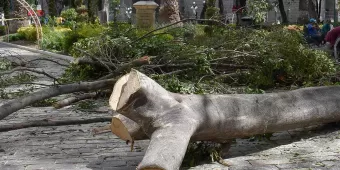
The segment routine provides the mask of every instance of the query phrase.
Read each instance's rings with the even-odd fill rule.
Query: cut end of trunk
[[[120,120],[121,122],[126,128],[132,139],[137,140],[142,140],[149,139],[149,138],[144,132],[140,125],[137,124],[137,123],[123,115],[119,114],[114,116],[115,118]]]
[[[141,88],[139,78],[140,77],[139,75],[140,73],[136,70],[132,69],[130,73],[125,75],[118,80],[115,85],[111,96],[109,102],[110,105],[113,110],[116,111],[122,108],[122,107],[126,105],[131,95],[138,91]]]
[[[132,144],[133,140],[128,130],[122,122],[121,120],[115,117],[112,118],[111,127],[111,132],[120,138],[125,141],[130,141]]]

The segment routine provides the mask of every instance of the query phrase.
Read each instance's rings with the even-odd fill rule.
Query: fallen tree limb
[[[128,63],[124,64],[120,66],[115,70],[114,71],[114,72],[99,79],[99,80],[111,78],[118,75],[118,74],[122,74],[121,73],[129,71],[131,68],[140,66],[148,64],[150,64],[150,58],[149,56],[146,56],[142,57],[138,59],[132,61]]]
[[[59,83],[58,80],[58,79],[51,75],[47,73],[43,70],[34,69],[34,68],[21,67],[17,67],[13,69],[12,70],[0,72],[0,76],[1,76],[14,73],[14,72],[23,71],[27,71],[39,74],[44,75]]]
[[[76,96],[75,96],[68,98],[65,99],[57,102],[53,104],[53,107],[57,109],[59,109],[69,105],[77,102],[83,100],[92,98],[96,97],[99,93],[94,92],[92,93],[88,93]]]
[[[340,120],[340,86],[305,88],[283,93],[261,94],[214,95],[186,95],[171,93],[167,91],[153,80],[133,69],[130,73],[119,79],[115,85],[109,102],[112,109],[132,120],[132,122],[128,122],[118,121],[121,126],[125,126],[125,128],[134,127],[135,132],[143,133],[151,139],[150,144],[142,161],[136,169],[179,169],[189,141],[212,141],[226,143],[230,140],[236,138],[240,138],[258,134],[278,132],[317,124],[333,122]],[[130,134],[129,130],[121,130],[119,135],[123,140],[134,139],[134,134]],[[114,123],[110,126],[113,133],[117,133],[115,128]]]
[[[188,18],[186,19],[185,19],[169,24],[159,28],[153,30],[145,34],[136,40],[131,43],[132,44],[136,43],[145,38],[151,35],[155,32],[169,27],[174,26],[180,23],[183,23],[191,21],[208,22],[218,25],[226,27],[230,27],[228,25],[218,20],[210,19],[198,19],[192,18]]]
[[[59,120],[55,121],[46,119],[40,120],[30,121],[28,122],[18,123],[7,125],[0,125],[0,132],[6,132],[8,131],[21,129],[33,127],[39,127],[56,126],[75,125],[84,124],[88,124],[102,122],[109,122],[113,119],[110,117],[105,117],[103,118],[97,118],[87,119],[69,120]]]
[[[108,80],[103,80],[92,82],[83,82],[71,84],[63,85],[57,85],[49,88],[45,88],[43,89],[27,95],[10,101],[0,106],[0,120],[4,119],[6,117],[12,113],[32,104],[41,100],[47,99],[53,97],[63,94],[74,93],[72,92],[89,91],[96,90],[110,87],[114,84],[116,80],[114,79],[106,79]]]
[[[47,61],[52,62],[64,67],[68,67],[68,64],[63,64],[59,62],[52,59],[46,58],[36,58],[38,59],[33,59],[26,62],[29,63],[37,61]]]
[[[75,64],[87,64],[100,66],[104,66],[109,70],[115,69],[118,67],[114,64],[109,62],[101,61],[102,62],[92,60],[91,58],[85,57],[79,57],[81,58],[77,58],[72,62]]]

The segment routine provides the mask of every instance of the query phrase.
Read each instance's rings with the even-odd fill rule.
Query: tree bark
[[[224,7],[223,0],[218,0],[219,12],[222,17],[224,14]]]
[[[46,119],[42,120],[38,120],[27,122],[13,124],[7,125],[0,125],[0,132],[6,132],[8,131],[21,129],[33,127],[39,127],[56,126],[75,125],[82,124],[86,124],[102,122],[107,122],[111,121],[112,118],[111,117],[108,117],[104,118],[97,118],[87,119],[69,120],[62,120],[54,121]]]
[[[53,107],[57,109],[59,109],[69,105],[77,102],[83,100],[93,98],[97,96],[99,94],[95,92],[91,92],[93,93],[88,93],[77,96],[75,96],[68,98],[65,99],[57,102],[53,104]]]
[[[284,7],[283,0],[278,0],[278,4],[280,12],[282,19],[282,23],[284,24],[288,24],[288,20],[286,12]]]
[[[310,18],[317,18],[318,14],[317,16],[317,11],[315,9],[315,5],[313,1],[314,0],[300,0],[299,3],[299,10],[306,11],[308,11],[309,17]]]
[[[54,17],[57,15],[56,3],[55,0],[48,0],[48,12],[49,16]]]
[[[107,79],[109,80],[104,80],[92,82],[83,82],[65,85],[55,86],[48,88],[46,88],[19,98],[12,100],[0,106],[0,120],[4,119],[6,117],[12,113],[17,111],[36,102],[53,97],[63,94],[65,94],[82,91],[88,91],[102,89],[114,84],[115,83],[115,79]]]
[[[136,70],[132,70],[130,73],[119,79],[114,87],[109,103],[112,109],[132,120],[135,127],[134,130],[144,134],[151,139],[150,144],[142,161],[136,169],[154,168],[159,169],[179,169],[188,144],[190,140],[209,141],[223,142],[231,139],[244,137],[253,135],[287,130],[322,123],[334,122],[340,119],[340,86],[306,88],[283,93],[263,94],[212,95],[186,95],[171,93],[166,90],[153,80]],[[129,122],[125,122],[121,121],[121,126],[129,127]],[[134,135],[130,135],[132,139]]]

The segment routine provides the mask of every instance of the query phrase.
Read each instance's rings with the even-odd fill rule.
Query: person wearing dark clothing
[[[327,34],[332,28],[332,26],[330,20],[327,20],[323,26],[322,25],[321,34],[321,35],[323,42]]]
[[[320,29],[315,19],[311,18],[309,22],[306,27],[307,27],[307,33],[311,40],[311,41],[317,45],[320,45],[323,40],[320,32]]]
[[[340,35],[340,27],[335,27],[334,29],[330,30],[327,34],[325,38],[326,43],[329,48],[333,48],[333,46],[334,46],[337,39]]]

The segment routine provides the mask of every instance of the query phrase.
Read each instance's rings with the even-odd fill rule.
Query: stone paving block
[[[134,170],[137,168],[135,167],[105,167],[101,170]]]
[[[0,165],[0,169],[3,170],[25,170],[25,167],[16,165]]]
[[[249,163],[254,166],[270,165],[272,165],[283,164],[290,163],[290,160],[286,158],[279,159],[275,159],[267,158],[269,159],[259,160],[249,160]]]
[[[280,169],[273,165],[264,165],[262,166],[254,166],[256,167],[252,166],[235,166],[229,167],[229,170],[278,170]]]
[[[80,169],[76,166],[78,165],[72,164],[61,164],[63,165],[57,164],[42,164],[38,165],[28,165],[26,168],[26,170],[77,170]]]
[[[325,165],[321,163],[311,162],[299,162],[297,163],[293,163],[281,164],[277,164],[276,166],[281,169],[291,169],[308,168],[324,168],[325,166]]]
[[[108,161],[104,160],[101,164],[102,167],[119,167],[126,166],[127,164],[127,162],[122,160],[110,160]]]
[[[249,161],[236,158],[231,158],[223,160],[228,164],[232,166],[251,166],[251,163],[250,165]]]
[[[80,158],[74,158],[62,159],[58,159],[54,162],[57,164],[74,164],[88,162],[84,159],[79,157]]]

